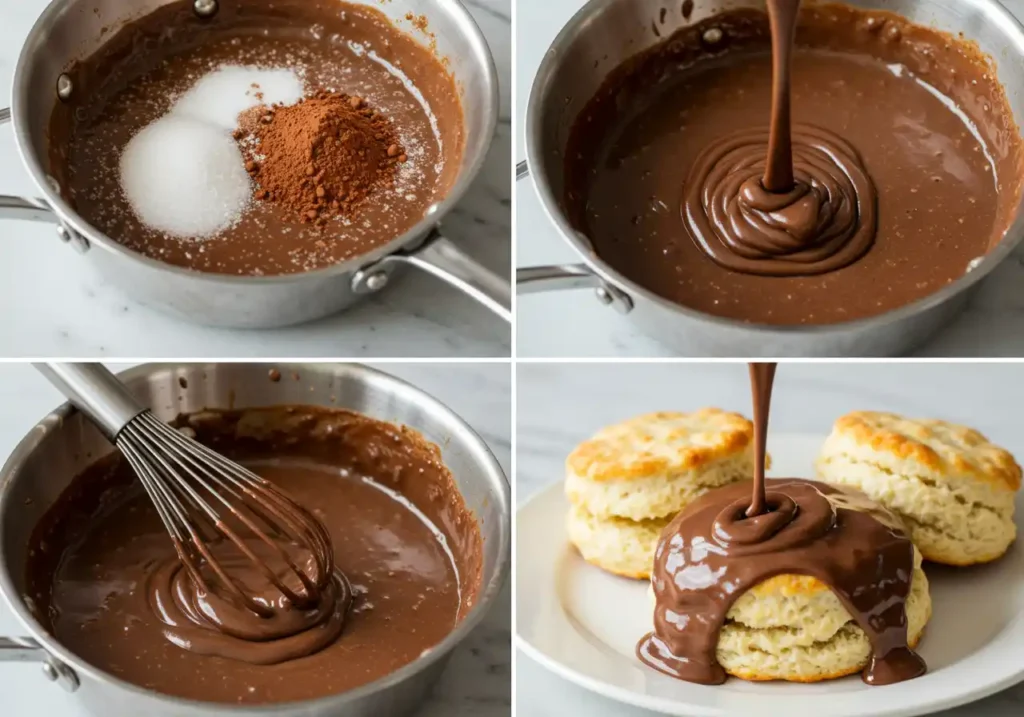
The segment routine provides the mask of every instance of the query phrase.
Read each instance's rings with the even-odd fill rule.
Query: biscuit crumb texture
[[[1014,501],[1021,482],[1021,470],[1011,454],[990,442],[976,430],[942,421],[926,419],[907,419],[890,413],[856,412],[840,417],[823,446],[815,466],[819,478],[826,483],[858,489],[897,514],[907,526],[914,542],[927,560],[952,565],[967,565],[992,561],[1003,555],[1015,538]]]
[[[577,505],[572,505],[568,513],[566,523],[568,538],[586,561],[604,570],[620,576],[638,579],[646,579],[650,577],[655,552],[662,530],[671,521],[671,517],[638,521],[621,518],[598,518]]]
[[[575,449],[567,458],[565,488],[569,501],[584,508],[592,516],[603,519],[622,518],[638,521],[673,516],[709,490],[740,480],[749,480],[753,474],[752,423],[741,415],[707,407],[691,413],[662,412],[643,415],[603,429]]]
[[[870,661],[870,644],[867,636],[827,585],[807,576],[783,575],[764,582],[739,598],[729,611],[726,624],[721,631],[716,658],[729,674],[749,680],[781,680],[799,682],[813,682],[841,677],[861,671]],[[921,565],[921,555],[915,550],[915,568],[906,607],[908,622],[908,641],[912,646],[917,644],[931,615],[931,603],[927,579]]]

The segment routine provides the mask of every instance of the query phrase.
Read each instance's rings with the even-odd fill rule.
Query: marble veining
[[[517,306],[517,355],[532,357],[609,357],[620,356],[659,357],[679,355],[635,329],[630,320],[598,302],[590,289],[521,296]],[[918,350],[918,355],[968,357],[1024,356],[1024,294],[1019,290],[1024,283],[1024,243],[986,278],[962,315]],[[521,0],[517,3],[516,104],[516,162],[526,159],[524,124],[531,84],[545,52],[563,25],[584,4],[584,0]],[[576,254],[552,227],[528,179],[516,184],[517,267],[579,262]],[[1024,0],[1002,0],[1008,9],[1024,19]]]
[[[515,497],[518,506],[544,488],[563,479],[565,458],[574,446],[603,426],[655,410],[691,410],[708,405],[751,415],[746,366],[740,362],[710,364],[688,363],[668,364],[558,364],[520,363],[517,369],[516,466]],[[972,426],[997,443],[1016,451],[1017,460],[1024,461],[1024,442],[1019,438],[1017,408],[1024,400],[1024,364],[953,365],[933,364],[825,364],[783,365],[777,374],[769,432],[828,434],[835,417],[856,409],[887,410],[918,417],[936,417]],[[559,717],[570,713],[596,717],[653,717],[654,713],[629,707],[585,690],[557,676],[517,650],[517,717]],[[983,700],[934,714],[938,717],[1015,717],[1024,713],[1024,687],[1024,682]]]
[[[0,220],[0,306],[4,307],[0,328],[0,356],[155,357],[280,356],[284,355],[373,357],[392,356],[509,356],[511,349],[510,327],[458,292],[432,277],[412,271],[386,290],[347,312],[305,325],[277,330],[245,331],[206,328],[181,322],[140,305],[102,281],[83,257],[57,239],[52,225]],[[502,89],[499,127],[480,175],[452,213],[444,220],[443,231],[457,244],[493,271],[505,276],[510,273],[511,199],[511,0],[476,0],[466,3],[492,48]],[[23,39],[48,0],[4,2],[0,32],[0,106],[8,105],[14,68]],[[35,188],[22,167],[9,126],[0,126],[0,194],[36,196]]]
[[[506,584],[491,611],[455,651],[432,695],[424,703],[416,717],[508,717],[511,709],[511,585]],[[464,419],[484,438],[507,475],[511,475],[511,367],[504,363],[472,364],[389,364],[376,367],[405,380],[441,400]],[[0,364],[0,424],[0,463],[39,420],[63,401],[62,396],[27,364]],[[6,717],[35,717],[40,714],[55,717],[85,717],[85,713],[75,704],[75,698],[44,678],[38,665],[0,662],[0,695],[4,695],[0,713]],[[26,634],[5,605],[0,603],[0,636],[16,636]],[[111,369],[122,370],[128,365],[110,364]]]

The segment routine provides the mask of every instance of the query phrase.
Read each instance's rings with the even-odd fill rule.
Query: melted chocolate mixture
[[[216,17],[204,20],[193,14],[191,0],[168,4],[122,28],[93,55],[70,69],[76,90],[70,102],[56,104],[50,127],[50,165],[64,196],[84,219],[113,239],[154,259],[206,272],[248,275],[288,274],[322,268],[368,252],[389,242],[421,220],[430,205],[444,198],[458,175],[463,149],[462,109],[453,77],[429,49],[395,27],[381,12],[369,7],[328,0],[221,0]],[[133,135],[168,111],[174,99],[207,73],[224,64],[295,68],[302,73],[307,97],[324,89],[359,96],[392,120],[408,160],[400,165],[395,185],[371,195],[351,220],[336,219],[320,230],[300,223],[294,214],[267,202],[252,202],[239,221],[216,236],[199,240],[167,236],[140,223],[123,194],[119,176],[120,154]]]
[[[75,480],[37,527],[28,566],[28,585],[43,622],[60,642],[92,664],[136,685],[190,699],[249,704],[310,699],[349,690],[384,676],[410,662],[447,636],[474,604],[481,585],[482,543],[477,523],[469,513],[436,448],[414,432],[348,412],[298,407],[203,413],[181,420],[196,431],[198,440],[243,463],[313,511],[330,531],[338,574],[315,607],[290,609],[256,572],[239,564],[233,567],[255,595],[277,607],[274,618],[260,619],[219,595],[199,595],[178,562],[170,540],[154,508],[126,463],[115,455],[104,458]]]
[[[761,130],[744,130],[716,141],[701,154],[687,179],[683,211],[687,227],[704,252],[720,266],[735,271],[768,276],[812,275],[836,270],[860,258],[872,245],[876,227],[876,191],[855,149],[830,131],[813,125],[791,127],[791,59],[801,0],[768,0],[772,44],[772,102],[771,125],[767,134]]]
[[[927,669],[922,659],[908,646],[906,607],[914,566],[914,546],[897,522],[864,497],[819,482],[789,479],[765,480],[763,460],[774,364],[751,364],[751,380],[755,411],[755,453],[758,459],[754,482],[734,484],[709,492],[682,511],[663,531],[655,556],[652,583],[656,598],[654,630],[639,641],[636,654],[644,663],[672,677],[704,684],[723,684],[727,675],[715,658],[719,634],[731,606],[742,594],[769,578],[783,574],[809,575],[828,585],[868,637],[873,652],[863,675],[864,681],[875,686],[919,677]]]
[[[808,5],[799,15],[793,47],[791,21],[796,15],[796,0],[772,0],[776,62],[771,53],[772,24],[763,12],[731,11],[688,28],[616,70],[582,112],[571,134],[567,150],[565,205],[572,222],[591,239],[598,255],[626,276],[672,301],[718,316],[764,324],[818,324],[840,322],[882,313],[933,293],[965,273],[970,262],[999,244],[1019,203],[1024,157],[1020,133],[990,62],[973,45],[891,14],[829,4]]]

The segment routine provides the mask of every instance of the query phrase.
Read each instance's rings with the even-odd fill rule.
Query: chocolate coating
[[[727,676],[715,658],[718,635],[732,604],[749,589],[774,576],[784,574],[810,575],[828,585],[868,636],[872,649],[872,659],[862,675],[866,683],[880,685],[908,679],[925,673],[925,663],[908,647],[905,602],[909,593],[914,564],[914,546],[900,527],[885,523],[864,508],[851,508],[851,497],[830,485],[812,481],[784,479],[766,481],[768,512],[754,517],[746,517],[753,482],[738,483],[710,492],[686,508],[666,527],[656,552],[652,581],[657,603],[654,614],[654,631],[643,638],[637,646],[637,655],[644,663],[674,677],[704,684],[721,684]]]
[[[722,684],[727,674],[715,658],[720,632],[734,601],[759,584],[781,574],[809,575],[828,585],[867,636],[873,653],[862,677],[869,684],[882,685],[918,677],[927,670],[924,661],[909,647],[906,609],[914,568],[914,545],[894,516],[864,496],[815,481],[765,479],[765,443],[776,363],[750,363],[750,376],[754,410],[755,480],[711,490],[678,514],[661,533],[651,577],[655,595],[654,630],[639,641],[635,652],[641,661],[672,677],[704,684]]]

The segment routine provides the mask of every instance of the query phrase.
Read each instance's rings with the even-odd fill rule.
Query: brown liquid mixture
[[[433,52],[399,30],[377,9],[329,0],[222,0],[215,18],[202,20],[193,13],[191,0],[183,0],[161,8],[119,30],[96,54],[70,69],[76,90],[70,102],[56,104],[50,127],[50,165],[64,196],[84,219],[111,238],[151,258],[205,272],[251,275],[296,273],[329,266],[383,246],[422,220],[428,207],[444,198],[459,172],[463,148],[462,109],[454,80]],[[204,75],[224,64],[297,68],[302,74],[307,97],[326,90],[359,97],[391,121],[406,161],[397,164],[395,181],[361,202],[352,216],[333,217],[321,227],[305,224],[297,211],[266,201],[253,201],[238,222],[213,237],[199,239],[173,237],[146,227],[135,215],[120,186],[119,163],[122,150],[138,131],[167,112],[175,99]],[[429,112],[403,81],[374,58],[378,57],[398,68],[422,96]]]
[[[638,659],[659,671],[683,680],[705,684],[723,684],[727,675],[715,658],[719,634],[733,603],[748,590],[779,574],[810,575],[829,586],[870,640],[872,655],[862,677],[868,684],[883,685],[918,677],[927,670],[923,661],[908,645],[906,606],[914,567],[914,546],[901,527],[864,497],[819,482],[788,479],[766,480],[764,476],[765,441],[775,364],[750,364],[751,384],[755,413],[755,454],[758,460],[754,482],[734,484],[709,492],[682,511],[663,531],[656,551],[652,580],[656,601],[653,632],[643,637],[636,647]]]
[[[176,584],[191,592],[187,577],[170,575],[178,565],[172,544],[151,503],[126,463],[111,455],[79,475],[37,527],[28,566],[29,592],[39,609],[42,622],[62,644],[93,665],[134,684],[168,694],[199,700],[250,704],[310,699],[349,690],[384,676],[409,663],[447,636],[475,603],[481,584],[482,546],[478,525],[468,512],[436,448],[411,431],[342,411],[298,407],[197,414],[187,421],[202,442],[243,463],[313,511],[330,531],[337,567],[351,583],[352,603],[346,612],[344,600],[328,600],[342,612],[316,623],[303,610],[282,611],[278,617],[294,626],[223,619],[220,630],[185,620],[185,632],[169,626],[154,607],[157,596],[168,602],[172,616],[181,620],[182,607],[171,598]],[[294,633],[278,640],[256,631]],[[170,640],[184,633],[184,649]]]
[[[768,16],[758,11],[732,11],[680,31],[668,41],[617,69],[581,114],[567,145],[565,206],[574,225],[588,236],[600,257],[629,278],[674,302],[718,316],[764,324],[828,324],[876,315],[927,296],[964,274],[970,261],[985,254],[1002,239],[1019,202],[1024,158],[1020,133],[990,64],[972,45],[888,13],[863,11],[844,6],[813,4],[801,11],[790,73],[794,178],[819,187],[814,202],[767,191],[768,122],[772,107],[772,63]],[[726,148],[734,154],[725,163],[750,182],[749,207],[728,206],[741,189],[711,174]],[[871,183],[877,193],[877,234],[870,236]],[[709,45],[703,34],[712,27],[723,31],[722,41]],[[714,231],[732,222],[732,246]],[[803,210],[782,216],[770,202]],[[809,238],[822,242],[807,249]]]

